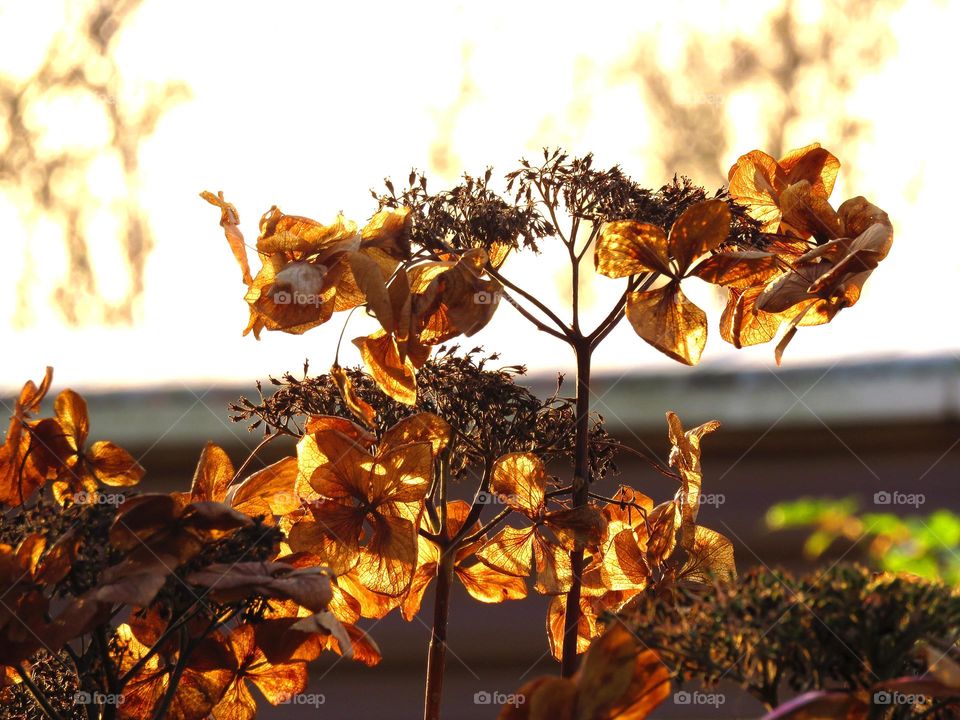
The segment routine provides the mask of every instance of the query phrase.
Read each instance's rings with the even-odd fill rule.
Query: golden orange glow
[[[142,184],[132,190],[149,213],[156,239],[131,327],[69,327],[49,301],[56,282],[66,274],[61,228],[41,215],[28,213],[29,199],[13,185],[0,185],[0,214],[7,281],[0,285],[0,347],[29,343],[32,352],[5,356],[5,379],[30,376],[39,362],[57,365],[59,381],[75,386],[244,380],[298,366],[305,356],[327,368],[342,326],[334,321],[301,338],[273,332],[259,342],[240,334],[248,320],[236,274],[198,191],[220,190],[241,209],[245,236],[256,237],[256,218],[276,202],[294,214],[331,219],[341,212],[362,224],[376,210],[365,191],[387,174],[403,179],[411,166],[425,169],[436,187],[491,164],[504,173],[545,145],[595,153],[600,165],[616,164],[654,188],[676,171],[714,187],[739,154],[763,145],[765,118],[781,111],[772,88],[763,82],[721,88],[717,83],[747,69],[729,38],[738,33],[763,37],[782,1],[754,2],[748,16],[737,3],[666,3],[642,8],[601,2],[587,12],[582,5],[429,3],[412,16],[407,8],[385,2],[377,7],[298,3],[270,6],[147,0],[118,40],[123,93],[111,101],[135,107],[161,83],[174,78],[188,83],[193,98],[170,109],[140,152]],[[924,274],[925,305],[955,306],[960,245],[943,226],[943,213],[951,208],[957,149],[949,141],[955,120],[950,94],[934,86],[930,68],[950,66],[960,5],[921,0],[894,9],[883,26],[892,35],[888,55],[831,106],[819,101],[829,67],[794,87],[791,103],[799,109],[783,130],[788,148],[819,140],[844,161],[833,196],[879,198],[898,230],[898,244],[863,293],[856,318],[837,316],[831,332],[810,329],[791,344],[789,362],[849,356],[922,354],[958,348],[937,313],[914,313],[903,323],[902,293],[907,282]],[[711,177],[682,159],[665,158],[652,96],[635,74],[644,51],[662,67],[672,93],[705,129],[722,123],[727,129],[714,144],[724,160]],[[79,21],[69,2],[0,4],[0,74],[21,78],[33,72],[56,28],[68,39]],[[80,179],[93,194],[91,263],[107,298],[123,298],[129,282],[119,248],[113,207],[126,188],[118,156],[97,157]],[[100,144],[107,127],[101,106],[79,93],[38,99],[28,119],[42,133],[41,149]],[[558,345],[545,336],[526,344],[522,358],[510,354],[515,340],[531,330],[512,308],[502,308],[497,320],[470,340],[551,372],[567,361]],[[502,274],[538,283],[536,294],[557,308],[570,290],[555,280],[565,257],[512,253]],[[668,367],[662,355],[646,350],[625,322],[610,337],[593,362],[599,368]],[[587,325],[596,322],[621,289],[588,273],[583,280]],[[724,70],[714,77],[682,73],[687,41],[700,33],[710,40],[703,53]],[[794,4],[799,42],[832,18],[827,0]],[[723,300],[709,284],[692,281],[683,285],[690,302],[707,310],[714,338]],[[735,349],[719,342],[708,345],[702,363],[732,363]],[[378,321],[356,312],[347,337],[371,335]],[[737,363],[773,363],[769,349],[739,351]],[[866,124],[863,132],[839,138],[836,130],[844,120]],[[340,363],[358,364],[358,350],[345,343]],[[553,38],[548,50],[533,38]],[[7,142],[0,122],[0,148]]]

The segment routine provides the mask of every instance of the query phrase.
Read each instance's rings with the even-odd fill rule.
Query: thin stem
[[[452,539],[453,544],[458,544],[463,537],[469,532],[474,523],[478,521],[485,504],[484,500],[488,491],[492,475],[493,463],[492,459],[485,459],[484,471],[469,512],[462,526],[456,535]]]
[[[569,241],[566,243],[571,267],[572,325],[573,335],[578,336],[582,334],[580,330],[580,263],[583,255],[576,252],[576,247],[579,230],[579,219],[577,215],[572,214]]]
[[[55,710],[46,698],[43,693],[30,676],[21,667],[17,666],[15,668],[18,675],[34,699],[41,707],[47,717],[53,720],[62,720],[62,716]]]
[[[635,509],[642,514],[645,519],[647,515],[647,510],[641,505],[633,501],[619,500],[596,493],[590,492],[588,494],[589,498],[601,501],[611,505],[616,505],[620,507],[629,507]]]
[[[179,681],[186,668],[188,658],[192,651],[189,634],[185,624],[179,628],[179,651],[176,663],[168,681],[168,688],[161,702],[153,716],[154,720],[161,720],[165,718],[170,705],[179,688]]]
[[[419,536],[424,538],[436,544],[440,544],[442,540],[441,536],[439,534],[431,532],[421,527],[418,531]]]
[[[196,603],[193,605],[198,608],[191,613],[188,609],[177,621],[172,621],[143,656],[119,679],[117,688],[119,692],[135,677],[146,663],[158,652],[173,633],[186,627],[187,623],[195,617],[200,611],[200,605]]]
[[[630,293],[634,291],[642,291],[648,289],[658,277],[657,273],[649,273],[639,276],[634,276],[629,279],[627,287],[621,297],[607,316],[588,337],[592,348],[596,348],[619,323],[624,316],[627,300]]]
[[[587,338],[573,345],[577,362],[576,423],[575,451],[572,502],[573,508],[585,506],[589,499],[590,475],[589,441],[590,379],[592,347]],[[571,551],[572,583],[567,595],[562,649],[561,672],[564,677],[571,677],[577,669],[577,641],[580,616],[580,598],[584,565],[584,549]]]
[[[335,366],[339,365],[338,358],[339,360],[339,352],[345,333],[348,324],[352,316],[359,306],[354,306],[349,312],[343,323],[336,347],[335,353],[334,364]]]
[[[561,340],[567,341],[566,336],[541,321],[507,293],[503,293],[503,297],[525,318],[539,330]]]
[[[582,261],[583,257],[584,257],[599,233],[600,225],[596,223],[594,223],[587,241],[576,256],[578,261]]]
[[[548,210],[553,226],[558,236],[565,244],[569,244],[568,239],[563,234],[560,228],[560,224],[556,215],[557,197],[551,199],[548,193],[542,183],[535,181],[534,184],[538,190],[543,201]]]
[[[493,268],[488,264],[486,269],[488,274],[497,280],[506,287],[529,302],[555,323],[557,327],[561,332],[564,338],[569,339],[571,336],[571,330],[554,312],[541,301],[531,294],[510,281],[500,274],[499,271]]]
[[[447,510],[447,485],[449,465],[449,448],[441,457],[439,486],[440,520],[438,544],[441,554],[437,567],[437,580],[435,589],[434,616],[427,662],[424,705],[424,720],[440,720],[445,663],[447,630],[450,594],[453,578],[456,559],[456,551],[450,541]]]
[[[243,473],[261,449],[281,435],[280,431],[265,436],[253,449],[241,465],[236,471],[232,480],[231,479],[231,484],[235,483],[241,477]]]
[[[93,637],[100,655],[106,690],[109,695],[114,695],[118,693],[117,686],[118,678],[116,672],[116,668],[110,658],[109,645],[106,632],[107,628],[105,625],[100,625],[93,631]],[[106,703],[102,709],[102,720],[111,720],[115,715],[116,703]]]
[[[678,474],[662,466],[661,464],[644,452],[615,440],[611,441],[607,440],[597,440],[596,444],[608,446],[634,454],[649,464],[652,468],[665,477],[678,481],[681,479]]]
[[[450,594],[454,573],[456,552],[448,546],[443,551],[437,567],[437,580],[435,590],[434,615],[432,631],[428,654],[424,712],[424,720],[439,720],[441,706],[447,638],[447,629],[449,614]]]
[[[468,546],[473,543],[478,541],[483,535],[489,532],[504,521],[512,512],[513,508],[507,507],[495,516],[486,524],[473,533],[468,536],[464,537],[456,542],[456,549]]]

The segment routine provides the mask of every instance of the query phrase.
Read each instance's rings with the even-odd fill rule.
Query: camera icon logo
[[[283,290],[281,290],[274,293],[273,298],[274,303],[278,305],[288,305],[294,301],[290,292]]]
[[[891,704],[892,700],[892,696],[890,692],[883,690],[874,693],[873,698],[873,703],[877,705],[887,705]]]
[[[691,703],[691,693],[687,691],[679,691],[673,694],[673,702],[678,705],[687,705]]]
[[[474,704],[481,705],[488,705],[492,703],[492,698],[491,694],[487,691],[479,691],[474,694]]]
[[[879,491],[875,493],[873,499],[875,504],[880,505],[887,505],[891,504],[892,498],[891,493],[885,491]]]
[[[499,303],[499,293],[483,291],[479,291],[473,295],[475,304],[487,305]]]

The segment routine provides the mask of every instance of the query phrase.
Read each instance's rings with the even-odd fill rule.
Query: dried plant
[[[960,706],[960,689],[932,692],[934,679],[926,680],[926,702],[899,706],[883,705],[883,691],[911,692],[906,678],[924,675],[931,663],[924,646],[952,646],[960,627],[960,599],[950,587],[938,582],[873,572],[855,565],[842,564],[802,576],[765,569],[754,569],[734,580],[717,576],[705,587],[673,587],[667,595],[644,592],[622,616],[646,646],[656,651],[680,683],[694,681],[714,689],[719,681],[736,682],[771,710],[784,703],[784,694],[806,693],[810,703],[825,693],[844,694],[853,717],[954,717]],[[942,667],[950,662],[950,655],[942,651],[935,655]],[[917,695],[925,694],[919,679],[911,680]],[[946,681],[958,689],[959,675]],[[879,702],[872,702],[873,693],[882,693]],[[777,717],[803,717],[784,714]],[[840,713],[824,717],[843,717]]]
[[[359,624],[396,610],[411,620],[432,584],[434,615],[426,670],[425,719],[440,717],[451,585],[460,581],[475,600],[488,603],[523,599],[530,589],[550,597],[546,636],[564,677],[535,680],[522,690],[532,703],[505,706],[501,718],[609,720],[644,717],[669,694],[669,680],[658,656],[603,619],[649,596],[666,599],[736,572],[731,541],[699,523],[702,440],[720,427],[714,420],[688,429],[672,411],[665,416],[671,449],[668,467],[609,436],[590,405],[593,351],[624,317],[645,342],[681,364],[697,364],[706,344],[707,315],[684,295],[682,285],[699,280],[729,289],[722,336],[737,346],[766,342],[784,325],[777,360],[800,325],[827,322],[858,299],[861,286],[889,249],[893,234],[887,215],[860,197],[833,209],[828,199],[840,164],[816,143],[777,160],[757,150],[742,157],[730,171],[730,188],[710,194],[684,178],[654,191],[639,186],[616,167],[598,171],[591,157],[572,158],[556,150],[506,176],[504,195],[492,190],[492,171],[434,195],[416,172],[399,194],[391,183],[363,228],[341,216],[328,225],[272,208],[260,219],[256,248],[261,267],[252,272],[236,207],[209,192],[247,291],[248,331],[302,333],[362,306],[381,327],[355,340],[364,369],[341,368],[338,346],[326,375],[284,375],[233,406],[234,417],[264,437],[238,469],[215,444],[204,447],[189,492],[124,495],[109,512],[99,508],[111,488],[135,486],[144,471],[126,451],[107,441],[90,442],[85,402],[69,389],[58,395],[52,417],[35,418],[52,378],[23,387],[0,454],[0,500],[9,510],[0,534],[0,571],[10,588],[0,619],[0,658],[7,697],[51,718],[67,712],[45,678],[50,662],[66,665],[66,689],[95,693],[87,717],[250,717],[255,709],[248,682],[276,705],[305,689],[306,664],[326,648],[374,665],[381,655]],[[539,330],[571,347],[578,367],[571,398],[560,377],[554,394],[542,399],[519,384],[523,367],[497,367],[497,357],[444,345],[490,322],[504,298]],[[504,272],[511,252],[566,250],[573,291],[570,323]],[[659,503],[625,483],[607,497],[594,488],[622,452],[632,452],[678,485],[675,494]],[[580,325],[579,273],[588,254],[601,275],[626,281],[621,296],[598,326],[588,331]],[[282,436],[296,440],[296,452],[254,473],[247,469],[263,447]],[[470,503],[452,499],[453,482],[473,489]],[[123,704],[98,701],[125,691]]]
[[[758,150],[742,156],[729,172],[730,187],[711,194],[684,178],[654,191],[640,186],[616,167],[598,170],[593,159],[545,149],[541,164],[524,161],[506,177],[503,195],[492,189],[492,169],[449,190],[431,192],[425,175],[413,171],[400,191],[388,178],[372,219],[362,228],[341,217],[328,225],[271,209],[261,220],[256,246],[262,269],[252,274],[237,212],[220,194],[202,193],[221,210],[221,224],[242,272],[250,315],[247,329],[259,337],[263,329],[300,333],[329,320],[335,312],[364,306],[381,328],[355,340],[369,377],[341,369],[335,355],[329,378],[296,380],[288,374],[276,396],[238,405],[239,415],[300,436],[314,458],[304,472],[322,505],[331,496],[357,495],[360,511],[342,531],[370,539],[363,548],[331,531],[329,507],[311,507],[314,518],[297,546],[316,550],[336,567],[344,544],[351,548],[341,569],[364,567],[360,584],[384,592],[374,559],[364,559],[380,539],[374,507],[394,502],[389,495],[346,490],[346,469],[336,470],[335,443],[362,443],[355,462],[382,462],[388,426],[429,413],[429,440],[440,471],[412,496],[424,503],[420,536],[438,547],[436,616],[427,673],[426,718],[439,717],[449,584],[463,548],[477,540],[479,562],[507,577],[535,577],[535,590],[555,596],[547,623],[551,646],[567,677],[598,630],[597,613],[618,608],[643,589],[699,580],[733,567],[732,546],[722,535],[695,525],[701,483],[700,440],[716,423],[685,431],[678,418],[668,415],[674,470],[657,468],[680,482],[676,498],[658,505],[629,487],[606,499],[591,492],[591,483],[603,474],[596,422],[590,411],[590,368],[593,351],[624,317],[650,346],[682,363],[696,365],[706,345],[707,315],[684,295],[681,285],[692,277],[728,288],[728,303],[721,322],[723,338],[738,347],[769,341],[786,325],[776,353],[777,362],[799,326],[824,323],[857,301],[864,281],[889,250],[893,229],[884,213],[861,197],[833,209],[829,200],[840,162],[815,143],[776,159]],[[430,361],[433,349],[461,335],[469,337],[488,324],[504,298],[539,330],[569,345],[578,361],[574,399],[555,409],[572,474],[569,484],[553,483],[544,463],[559,456],[548,447],[505,441],[494,447],[481,426],[497,427],[500,409],[470,404],[489,395],[493,374],[471,383],[449,353]],[[572,320],[568,323],[522,284],[511,281],[503,270],[511,252],[544,251],[563,245],[570,262]],[[599,274],[627,280],[623,295],[600,324],[589,333],[580,327],[580,267],[589,253]],[[469,468],[480,469],[475,502],[450,532],[445,484]],[[413,542],[406,540],[386,553],[393,559],[387,595],[400,597],[416,573]],[[311,410],[342,421],[348,415],[363,425],[330,439],[334,420],[291,419]],[[504,509],[474,531],[484,509],[478,500],[489,491],[504,495]],[[418,413],[405,418],[372,392],[371,380],[384,395]],[[359,533],[364,508],[375,527],[373,536]],[[326,488],[330,471],[341,477],[339,490]],[[525,521],[492,531],[511,515]],[[518,414],[508,409],[510,438]],[[396,511],[415,524],[416,512]]]

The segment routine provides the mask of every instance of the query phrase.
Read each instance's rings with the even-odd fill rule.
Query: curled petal
[[[523,599],[527,594],[526,584],[522,578],[501,573],[482,563],[477,563],[469,567],[456,567],[456,574],[470,595],[476,600],[486,603],[497,603],[507,600]]]
[[[809,182],[815,194],[825,199],[829,197],[832,192],[840,167],[840,162],[832,153],[821,147],[818,142],[804,147],[790,151],[779,161],[779,165],[786,174],[786,183],[792,184],[802,181]]]
[[[720,330],[723,339],[738,348],[766,343],[774,338],[785,319],[783,315],[761,311],[756,308],[756,301],[764,289],[763,284],[741,290],[731,288],[726,306],[721,317]]]
[[[691,275],[714,284],[739,288],[748,287],[768,280],[780,271],[779,260],[773,253],[757,251],[731,251],[714,254],[693,268]]]
[[[208,191],[203,191],[200,196],[205,200],[221,209],[221,215],[220,224],[224,231],[226,239],[242,273],[243,282],[248,286],[252,284],[252,278],[250,270],[245,241],[239,229],[239,216],[235,206],[225,201],[222,190],[215,195]]]
[[[823,195],[816,192],[808,181],[804,180],[787,187],[780,196],[780,201],[783,223],[800,237],[814,237],[821,241],[837,238],[841,232],[841,223],[837,213]]]
[[[298,471],[297,458],[286,457],[254,473],[240,483],[231,487],[225,498],[225,502],[240,511],[252,516],[269,513],[278,516],[294,512],[301,505],[295,487]]]
[[[737,201],[746,207],[750,216],[759,221],[763,232],[775,232],[780,224],[781,214],[777,199],[778,192],[785,185],[785,174],[773,157],[759,150],[755,150],[740,157],[729,172],[729,194]]]
[[[601,572],[605,587],[612,591],[627,590],[641,590],[647,586],[651,573],[644,556],[644,549],[638,541],[637,534],[633,529],[623,529],[615,536],[603,556]]]
[[[395,208],[386,208],[376,213],[361,231],[361,248],[367,250],[378,250],[396,259],[401,260],[407,258],[410,253],[410,233],[413,217],[408,207]]]
[[[370,336],[358,338],[353,341],[359,349],[365,365],[380,388],[389,396],[399,402],[409,405],[415,405],[417,396],[415,370],[410,358],[401,361],[395,338],[382,330],[378,330]]]
[[[663,287],[647,291],[630,293],[627,298],[626,315],[637,334],[654,347],[673,359],[688,365],[698,364],[706,343],[707,329],[706,314],[685,296],[676,281]]]
[[[81,453],[89,432],[89,423],[86,402],[80,395],[68,389],[60,393],[55,400],[55,415],[73,450]]]
[[[334,364],[330,371],[330,376],[334,381],[346,406],[356,418],[369,427],[373,427],[376,420],[376,412],[373,407],[357,394],[349,377],[339,364]]]
[[[544,506],[547,475],[542,460],[532,453],[511,453],[498,459],[494,467],[491,484],[492,491],[501,497],[509,506],[522,512],[531,518],[536,518]]]
[[[202,451],[195,471],[191,486],[190,495],[190,501],[223,501],[228,487],[234,476],[234,470],[231,460],[224,450],[212,442],[208,442]]]
[[[661,228],[651,224],[632,221],[606,222],[602,227],[596,242],[594,253],[594,261],[597,272],[607,277],[618,278],[648,272],[654,272],[666,275],[672,275],[667,237]]]
[[[669,249],[677,264],[679,276],[683,276],[696,259],[715,249],[728,238],[731,219],[730,211],[726,202],[721,200],[708,200],[693,205],[683,212],[672,225],[669,237]]]
[[[98,480],[107,485],[114,486],[130,486],[139,483],[145,474],[145,470],[127,451],[111,442],[107,441],[98,441],[91,446],[88,455],[88,459],[92,465],[95,474]]]
[[[697,526],[694,541],[688,552],[688,556],[684,565],[678,573],[677,579],[700,583],[709,583],[713,577],[736,574],[733,545],[729,539],[717,532],[701,526]]]
[[[260,219],[260,235],[257,241],[257,249],[261,254],[288,253],[294,252],[309,255],[329,252],[333,247],[355,248],[359,247],[360,237],[355,224],[339,215],[331,225],[324,225],[308,218],[286,215],[275,206]]]
[[[383,434],[380,443],[382,447],[393,447],[412,442],[429,442],[434,456],[439,455],[448,445],[451,433],[451,429],[448,423],[437,415],[427,412],[421,412],[400,420]]]
[[[533,545],[534,557],[536,567],[535,590],[541,594],[552,595],[564,593],[569,590],[572,580],[572,571],[570,554],[560,546],[545,540],[540,534],[535,532]]]

